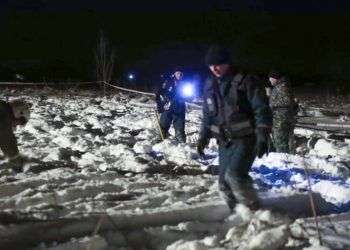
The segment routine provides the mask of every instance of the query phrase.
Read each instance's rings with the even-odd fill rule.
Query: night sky
[[[47,79],[58,80],[72,79],[81,80],[90,80],[94,78],[93,69],[93,52],[100,30],[105,33],[116,52],[117,58],[115,78],[122,78],[124,73],[130,70],[136,71],[147,81],[154,79],[162,72],[171,70],[174,66],[181,65],[190,72],[206,73],[203,57],[208,46],[213,43],[222,43],[231,48],[234,56],[235,64],[245,70],[263,74],[273,67],[282,69],[291,77],[301,82],[308,81],[325,81],[338,80],[344,82],[350,80],[350,19],[349,15],[350,5],[347,1],[334,1],[328,0],[320,1],[274,0],[200,1],[188,0],[167,1],[65,0],[9,0],[0,2],[1,16],[0,79],[11,78],[10,72],[21,71],[30,79],[37,80]]]

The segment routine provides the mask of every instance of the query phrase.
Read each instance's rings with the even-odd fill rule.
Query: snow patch
[[[350,187],[344,187],[343,185],[332,183],[328,181],[322,181],[322,180],[312,186],[312,190],[321,194],[324,199],[329,202],[337,205],[346,204],[350,202]]]

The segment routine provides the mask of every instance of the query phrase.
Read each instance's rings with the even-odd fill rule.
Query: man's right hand
[[[208,143],[208,140],[205,138],[199,138],[197,142],[197,152],[200,156],[204,156],[205,154],[204,155],[204,150]]]

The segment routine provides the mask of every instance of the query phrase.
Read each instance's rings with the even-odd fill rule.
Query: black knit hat
[[[205,61],[206,65],[210,66],[211,65],[230,64],[231,64],[231,57],[229,51],[225,47],[218,45],[214,45],[210,47],[205,57]]]
[[[178,71],[183,73],[183,67],[179,66],[175,66],[173,69],[173,73],[177,72]]]
[[[280,79],[282,76],[280,72],[276,70],[271,70],[268,76],[269,78]]]

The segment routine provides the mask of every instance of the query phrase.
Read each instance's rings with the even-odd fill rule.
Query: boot
[[[224,187],[220,187],[219,185],[219,192],[220,196],[226,203],[230,210],[230,213],[234,213],[233,212],[237,203],[237,201],[235,197],[231,191],[231,190],[228,189]]]
[[[175,136],[176,140],[180,142],[181,143],[186,143],[186,135],[184,133],[176,132],[175,130]]]

